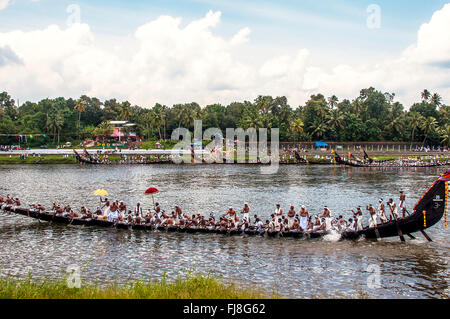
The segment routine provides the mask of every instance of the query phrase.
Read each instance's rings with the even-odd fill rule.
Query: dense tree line
[[[303,105],[294,108],[289,105],[286,97],[258,96],[254,101],[234,102],[228,105],[213,104],[202,107],[198,103],[177,104],[170,107],[158,103],[151,108],[131,105],[128,101],[120,102],[115,99],[101,101],[94,97],[82,96],[77,100],[64,98],[44,99],[36,103],[28,101],[18,106],[7,92],[0,93],[0,134],[47,134],[46,142],[76,141],[97,136],[107,136],[112,132],[108,122],[112,120],[125,120],[138,124],[133,130],[140,136],[150,139],[169,139],[174,128],[183,127],[193,130],[194,119],[203,119],[203,128],[218,127],[225,133],[225,128],[279,128],[281,141],[312,141],[317,140],[340,141],[412,141],[436,145],[450,145],[450,107],[442,104],[442,99],[437,93],[431,94],[427,89],[420,93],[420,100],[406,110],[402,104],[394,100],[395,94],[383,93],[371,87],[360,91],[360,95],[351,101],[347,99],[340,101],[336,96],[326,97],[321,94],[314,95]],[[0,139],[0,144],[13,143],[14,139],[3,136]]]

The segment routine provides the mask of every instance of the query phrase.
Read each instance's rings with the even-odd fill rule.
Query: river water
[[[442,221],[427,231],[434,241],[428,244],[420,234],[403,244],[396,238],[375,242],[363,240],[337,242],[334,235],[318,240],[262,238],[258,237],[230,237],[213,234],[196,234],[110,230],[85,227],[53,225],[1,212],[0,217],[0,275],[24,277],[30,273],[35,278],[63,276],[69,265],[83,267],[82,278],[90,282],[109,283],[115,281],[121,283],[137,279],[159,279],[165,274],[170,279],[189,271],[208,273],[246,287],[259,287],[293,298],[352,296],[361,290],[375,298],[441,298],[449,295],[450,276],[448,262],[450,250],[450,236]],[[0,194],[20,197],[23,204],[38,202],[48,207],[53,200],[78,208],[84,204],[93,209],[98,205],[98,198],[91,194],[98,188],[105,188],[110,194],[109,198],[123,200],[131,207],[139,200],[145,208],[151,206],[152,198],[142,193],[152,185],[161,191],[154,197],[167,212],[177,203],[184,211],[221,214],[231,205],[238,211],[246,201],[250,204],[251,213],[268,218],[278,202],[286,212],[291,204],[297,209],[305,204],[311,213],[318,214],[326,204],[335,215],[341,214],[349,218],[351,209],[359,205],[376,204],[380,197],[398,199],[399,190],[405,190],[409,210],[440,174],[443,168],[415,168],[401,169],[357,168],[326,166],[281,166],[275,175],[263,175],[257,166],[233,165],[170,165],[81,167],[73,165],[9,165],[0,167]],[[364,224],[369,223],[366,214]]]

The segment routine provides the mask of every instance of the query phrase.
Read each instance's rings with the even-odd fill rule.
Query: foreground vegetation
[[[83,95],[77,100],[60,97],[33,102],[28,101],[18,106],[13,98],[6,92],[0,93],[0,144],[18,144],[19,140],[23,146],[55,145],[69,141],[74,145],[87,138],[107,138],[113,131],[108,121],[123,120],[134,122],[137,126],[129,129],[148,140],[169,140],[174,129],[184,127],[193,131],[194,120],[203,120],[203,129],[217,127],[225,134],[226,128],[280,128],[280,141],[312,141],[317,140],[342,141],[398,141],[450,146],[450,106],[443,104],[440,95],[425,90],[418,95],[418,101],[412,105],[403,105],[395,99],[395,93],[381,92],[372,87],[361,90],[359,96],[351,100],[339,100],[337,96],[326,97],[321,94],[312,95],[304,105],[290,106],[286,97],[259,96],[253,101],[234,102],[228,105],[214,104],[200,106],[196,102],[175,105],[171,107],[159,104],[142,106],[132,105],[127,101],[120,102],[115,99],[101,101],[97,98]],[[21,135],[28,134],[21,137],[13,134]]]
[[[125,285],[111,284],[106,286],[102,286],[95,284],[86,284],[82,283],[80,288],[70,288],[65,280],[52,280],[34,281],[30,279],[20,280],[0,278],[0,299],[255,299],[282,298],[278,294],[266,292],[256,288],[248,288],[244,289],[233,284],[226,284],[219,280],[207,275],[191,275],[184,278],[179,277],[175,282],[168,282],[164,277],[162,280],[145,282],[141,281],[136,281]]]

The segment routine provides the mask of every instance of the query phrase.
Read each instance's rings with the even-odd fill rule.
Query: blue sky
[[[66,9],[69,4],[80,4],[82,22],[88,23],[97,34],[120,35],[132,34],[138,26],[161,15],[179,16],[184,18],[184,22],[202,17],[208,10],[221,11],[223,19],[216,32],[225,36],[230,35],[246,25],[252,30],[252,42],[256,45],[289,47],[297,45],[321,49],[330,48],[344,50],[362,48],[369,50],[378,50],[387,54],[401,50],[414,41],[421,24],[430,19],[433,12],[441,8],[446,2],[441,0],[417,1],[396,0],[366,1],[344,0],[340,1],[330,0],[317,1],[313,0],[250,1],[222,0],[161,0],[143,1],[99,0],[95,1],[53,0],[13,0],[9,6],[0,12],[0,32],[18,28],[26,30],[40,28],[53,24],[64,26],[67,16]],[[381,28],[373,30],[366,28],[367,8],[371,4],[378,4],[382,11]]]
[[[253,68],[249,73],[258,73],[268,60],[274,68],[273,59],[283,62],[285,70],[304,62],[294,58],[300,49],[308,50],[308,67],[321,68],[320,79],[316,79],[311,69],[303,68],[304,79],[296,78],[297,83],[291,89],[301,87],[302,93],[295,98],[301,100],[315,89],[326,90],[333,79],[334,68],[342,64],[348,65],[353,69],[345,69],[349,76],[345,81],[351,81],[350,75],[364,75],[365,68],[383,63],[382,70],[375,71],[363,82],[375,85],[387,83],[386,79],[395,75],[390,73],[393,66],[397,67],[395,74],[411,72],[415,67],[411,64],[406,67],[395,64],[399,58],[404,58],[405,49],[416,43],[419,29],[450,1],[434,0],[424,1],[388,0],[340,0],[301,0],[258,1],[232,0],[155,0],[151,1],[123,0],[0,0],[0,37],[14,30],[30,31],[43,30],[50,25],[57,25],[62,30],[67,30],[68,6],[74,4],[79,5],[81,12],[81,23],[89,25],[90,31],[95,37],[95,52],[102,45],[104,50],[120,44],[123,51],[129,50],[130,56],[141,47],[135,37],[136,29],[164,15],[182,18],[181,29],[193,22],[204,18],[209,11],[222,12],[219,23],[208,29],[219,43],[230,39],[245,27],[251,30],[247,40],[238,47],[226,47],[234,62],[229,64],[239,68],[242,64]],[[228,96],[229,100],[241,94],[246,98],[260,93],[284,94],[283,90],[259,89],[265,82],[265,77],[254,81],[252,90],[236,92],[229,96],[223,92],[204,92],[199,89],[199,94],[211,96],[207,101],[218,96]],[[417,75],[414,87],[392,84],[392,91],[398,91],[410,103],[419,87],[426,86],[428,82]],[[441,89],[445,100],[450,93],[450,79],[442,69],[432,79],[436,90]],[[368,7],[374,3],[381,8],[381,28],[367,28]],[[18,52],[25,47],[10,39],[10,43],[0,43],[0,48],[7,44],[20,58],[27,54]],[[415,53],[413,60],[427,60],[426,46]],[[348,85],[337,92],[345,96],[356,90]],[[446,28],[437,22],[433,25],[439,33],[447,34]],[[293,77],[286,75],[283,81],[276,82],[280,88]],[[431,75],[435,70],[421,68],[422,74]],[[437,61],[447,63],[447,59],[439,57]],[[164,38],[166,30],[158,30]],[[193,59],[186,55],[186,63]],[[5,2],[10,2],[5,8],[1,7]],[[216,87],[228,87],[231,85],[219,85]],[[145,52],[150,56],[155,52]],[[269,77],[275,74],[270,70]],[[58,73],[55,78],[64,76]],[[378,76],[381,71],[385,76]],[[445,57],[445,46],[442,51]],[[450,12],[450,6],[445,13]],[[178,42],[183,39],[172,40]]]

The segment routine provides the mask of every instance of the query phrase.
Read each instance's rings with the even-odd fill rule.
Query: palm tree
[[[336,131],[344,128],[344,117],[339,110],[335,109],[334,109],[330,111],[330,113],[327,118],[327,123],[329,127],[330,128]]]
[[[290,128],[293,133],[294,137],[294,143],[296,142],[295,138],[298,133],[299,135],[303,133],[304,122],[299,118],[296,119],[292,120],[290,123]]]
[[[74,108],[78,113],[78,139],[80,139],[80,127],[81,113],[86,111],[86,101],[80,98],[75,103]]]
[[[440,132],[441,138],[441,142],[442,144],[450,147],[450,125],[448,125],[444,127],[446,128],[441,129]]]
[[[422,123],[421,128],[424,132],[425,133],[425,137],[423,143],[424,146],[425,142],[429,135],[436,131],[437,124],[438,124],[435,118],[431,116],[427,118],[426,118],[424,122]]]
[[[63,115],[60,110],[55,112],[51,113],[48,118],[46,124],[47,129],[52,131],[53,133],[53,142],[55,142],[55,138],[57,134],[57,142],[59,145],[60,141],[60,132],[62,127],[64,123],[64,119]]]
[[[330,97],[329,96],[328,101],[329,107],[332,109],[337,106],[337,105],[339,101],[338,97],[335,95],[334,95]]]
[[[438,107],[442,104],[442,100],[441,96],[437,93],[434,93],[431,98],[430,101],[430,102]]]
[[[427,101],[430,99],[431,95],[431,94],[427,89],[423,89],[425,90],[421,93],[422,100],[426,102]]]
[[[321,120],[317,119],[310,127],[312,130],[313,128],[312,134],[318,138],[324,137],[327,130],[326,124]]]
[[[97,128],[97,134],[98,136],[102,136],[102,141],[104,142],[105,137],[111,135],[113,131],[109,121],[103,121]]]
[[[130,108],[125,106],[124,108],[123,106],[120,116],[123,120],[127,121],[131,115],[131,113]]]
[[[409,128],[412,129],[412,133],[411,142],[414,142],[414,135],[416,130],[421,127],[421,126],[425,119],[424,118],[422,115],[416,112],[411,112],[409,115]]]
[[[398,116],[391,120],[387,127],[390,132],[391,132],[392,136],[393,137],[397,137],[395,136],[401,137],[402,133],[404,129],[404,120],[403,116]]]

